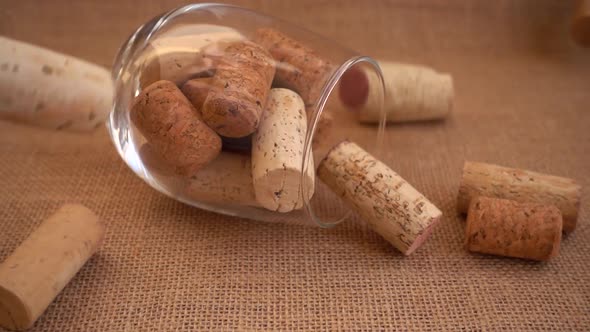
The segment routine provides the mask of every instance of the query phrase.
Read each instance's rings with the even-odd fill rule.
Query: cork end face
[[[442,219],[442,213],[432,218],[430,223],[426,229],[418,236],[412,244],[404,253],[405,256],[408,256],[415,252],[430,236],[432,233],[435,227],[439,224]]]
[[[367,101],[369,94],[369,81],[367,75],[359,66],[356,66],[351,68],[343,74],[340,80],[339,93],[339,97],[344,105],[350,108],[356,109],[362,107]]]
[[[300,170],[287,168],[288,169],[278,169],[269,171],[262,177],[254,180],[254,186],[255,198],[260,205],[269,210],[282,213],[286,213],[302,207],[303,201],[299,190]]]
[[[563,231],[566,235],[571,233],[575,230],[577,226],[577,222],[580,210],[581,202],[582,190],[582,186],[578,184],[573,180],[571,180],[573,206],[573,210],[567,213],[563,213]]]
[[[558,229],[555,232],[555,237],[553,241],[553,247],[551,251],[545,260],[549,260],[558,256],[560,252],[561,240],[562,242],[564,227],[564,222],[562,214],[560,210],[556,206],[552,206],[548,208],[552,211],[550,213],[558,219],[557,225]]]
[[[445,118],[450,115],[452,111],[454,106],[454,97],[455,93],[454,82],[452,76],[448,74],[444,74],[442,77],[443,83],[442,85],[446,91],[444,91],[444,96],[446,96],[446,104],[447,108],[446,109],[442,115],[441,118]]]
[[[555,243],[552,250],[545,260],[546,261],[553,259],[558,256],[560,252],[561,236],[559,238]]]
[[[84,205],[76,203],[66,203],[59,208],[52,216],[62,215],[78,223],[82,223],[86,230],[86,234],[93,234],[96,240],[96,242],[90,251],[92,256],[102,245],[106,235],[106,226],[102,219],[93,211]]]
[[[210,93],[203,105],[201,112],[203,119],[207,125],[220,135],[232,138],[238,138],[248,136],[255,132],[259,124],[260,116],[262,113],[262,105],[252,105],[247,101],[234,97],[228,97],[223,94],[217,93]]]
[[[31,316],[30,311],[18,297],[13,293],[0,285],[0,326],[9,330],[24,330],[29,328],[33,325],[34,321]]]

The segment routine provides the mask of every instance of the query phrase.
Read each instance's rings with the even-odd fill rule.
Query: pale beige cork
[[[484,196],[514,200],[520,202],[533,202],[548,205],[554,205],[560,210],[563,216],[563,231],[572,232],[576,226],[580,204],[581,186],[571,179],[518,169],[499,166],[491,164],[472,162],[467,161],[464,165],[462,178],[457,199],[457,208],[460,213],[467,213],[471,200],[479,196]]]
[[[428,238],[434,227],[441,220],[442,212],[401,177],[387,166],[354,143],[348,141],[344,141],[333,148],[320,164],[317,173],[319,178],[348,203],[371,227],[405,255],[410,255]]]
[[[110,70],[81,59],[27,43],[0,36],[0,118],[56,130],[62,130],[83,132],[92,131],[100,127],[104,127],[104,123],[110,113],[113,99],[113,88]]]
[[[22,330],[30,328],[55,298],[87,261],[98,249],[103,239],[105,231],[104,226],[93,212],[81,205],[75,204],[66,204],[41,224],[0,266],[0,326],[13,330]]]
[[[384,61],[380,61],[379,65],[382,71],[384,83],[383,108],[388,122],[403,122],[437,120],[446,118],[452,110],[454,95],[454,88],[452,76],[445,73],[440,73],[428,67]],[[339,94],[341,99],[345,105],[357,111],[359,121],[365,123],[378,123],[381,119],[380,96],[380,80],[375,72],[354,67],[345,73],[340,83]]]
[[[562,236],[562,216],[559,210],[555,206],[532,203],[520,203],[515,201],[481,196],[471,201],[468,214],[465,237],[465,246],[467,250],[474,252],[527,259],[545,261],[558,255]]]
[[[302,169],[304,154],[304,144],[307,131],[307,122],[305,106],[301,97],[293,91],[286,89],[276,88],[271,90],[266,108],[263,114],[258,131],[254,135],[252,139],[252,170],[256,199],[265,208],[273,211],[286,212],[302,208],[304,199],[312,197],[314,190],[314,166],[312,156],[305,173]],[[302,173],[306,178],[302,185]],[[303,185],[305,192],[300,191]]]

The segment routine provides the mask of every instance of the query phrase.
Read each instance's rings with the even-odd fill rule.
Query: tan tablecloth
[[[104,130],[88,136],[43,131],[0,122],[0,259],[4,258],[48,215],[64,202],[81,202],[98,213],[108,225],[107,240],[98,254],[86,265],[34,326],[37,331],[254,330],[316,330],[320,329],[373,330],[590,330],[590,175],[590,51],[577,48],[570,39],[567,24],[574,8],[569,1],[314,1],[249,1],[241,3],[316,30],[364,53],[379,57],[429,65],[454,74],[456,90],[455,114],[445,122],[399,125],[389,127],[389,151],[384,160],[441,208],[446,216],[427,244],[411,257],[403,257],[380,237],[354,220],[330,230],[257,222],[221,216],[185,206],[154,191],[133,174],[118,157]],[[462,165],[466,159],[524,168],[575,178],[584,186],[582,210],[577,230],[563,241],[561,256],[545,264],[468,254],[462,249],[464,221],[454,209]],[[157,13],[179,5],[181,1],[1,1],[0,6],[0,33],[109,65],[120,43],[137,26]]]

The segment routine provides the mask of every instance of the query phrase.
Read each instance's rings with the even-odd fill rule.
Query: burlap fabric
[[[355,220],[329,230],[291,225],[271,224],[221,216],[185,206],[154,191],[134,175],[119,158],[103,129],[90,136],[50,132],[4,123],[0,124],[0,260],[4,258],[47,216],[64,202],[80,202],[98,213],[108,225],[107,239],[99,253],[84,267],[35,325],[35,331],[85,331],[304,330],[515,330],[519,331],[590,330],[590,186],[590,51],[577,48],[569,38],[567,22],[574,7],[569,1],[337,1],[267,1],[245,1],[241,4],[293,21],[364,52],[379,57],[429,65],[454,74],[456,90],[455,112],[446,122],[397,125],[389,127],[388,150],[384,160],[443,210],[445,219],[425,245],[411,257],[403,257],[380,237]],[[463,250],[464,219],[457,216],[454,209],[462,165],[465,159],[531,169],[574,178],[584,186],[582,209],[577,230],[563,241],[561,256],[547,264],[469,254]],[[4,1],[0,1],[0,33],[109,65],[121,41],[139,24],[160,12],[181,4],[177,1]]]

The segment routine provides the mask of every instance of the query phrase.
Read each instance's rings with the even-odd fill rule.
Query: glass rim
[[[313,106],[314,111],[311,117],[310,125],[308,128],[304,145],[303,158],[301,169],[300,184],[300,191],[303,196],[305,213],[316,224],[323,228],[330,228],[340,223],[348,218],[352,214],[350,210],[336,221],[326,222],[320,219],[314,212],[310,202],[312,198],[308,194],[305,189],[308,180],[306,175],[308,170],[310,158],[313,158],[312,147],[313,139],[326,104],[343,75],[351,68],[361,63],[368,63],[377,75],[381,89],[380,100],[378,101],[380,118],[377,127],[377,134],[375,150],[376,154],[380,155],[383,145],[386,123],[386,113],[383,108],[385,87],[382,72],[376,60],[371,57],[359,55],[351,58],[342,63],[331,75],[322,89],[319,99]],[[319,165],[318,161],[315,162]]]

